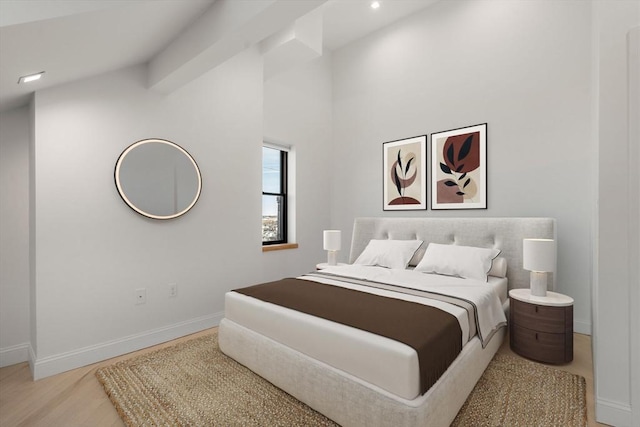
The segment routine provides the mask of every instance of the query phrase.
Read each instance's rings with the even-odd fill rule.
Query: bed
[[[456,320],[461,334],[449,342],[461,341],[448,366],[429,383],[421,368],[428,352],[418,352],[409,341],[402,342],[355,327],[347,326],[295,309],[280,306],[253,296],[250,292],[262,292],[262,285],[226,293],[225,316],[220,325],[219,342],[223,352],[342,426],[441,426],[450,424],[502,342],[505,334],[508,289],[528,287],[529,273],[522,269],[522,238],[555,238],[555,220],[545,218],[356,218],[354,226],[348,266],[330,268],[293,279],[285,286],[307,293],[323,287],[339,287],[338,292],[372,293],[374,298],[390,297],[405,300],[404,304],[435,306]],[[488,275],[484,284],[480,278],[461,279],[428,271],[439,253],[451,249],[477,248],[484,253],[499,250],[498,257],[506,263],[506,270],[498,268],[496,276]],[[400,243],[412,254],[405,268],[388,268],[366,264],[373,242],[386,245]],[[427,302],[425,296],[441,295],[444,288],[462,291],[466,287],[479,295],[471,297],[466,294],[452,296],[471,303],[473,310],[454,300]],[[429,275],[429,283],[423,286],[420,279]],[[384,330],[392,322],[379,322]],[[491,265],[496,268],[496,257],[492,255]]]

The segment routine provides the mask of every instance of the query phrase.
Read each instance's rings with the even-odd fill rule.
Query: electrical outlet
[[[145,304],[146,302],[146,288],[140,288],[135,290],[136,301],[135,304],[138,305]]]
[[[177,285],[176,283],[170,283],[169,286],[169,297],[177,297],[178,290]]]

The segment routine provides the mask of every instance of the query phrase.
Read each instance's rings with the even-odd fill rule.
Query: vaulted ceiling
[[[34,91],[138,64],[147,64],[149,88],[165,92],[170,92],[218,65],[249,46],[258,45],[265,56],[265,78],[319,55],[324,51],[332,51],[430,5],[438,0],[380,0],[381,7],[375,10],[370,7],[370,0],[46,0],[1,0],[0,5],[0,112],[27,104]],[[28,84],[17,84],[19,77],[45,70],[44,79]]]

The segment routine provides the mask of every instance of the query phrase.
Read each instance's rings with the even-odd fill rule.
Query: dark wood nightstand
[[[571,362],[573,358],[573,298],[554,292],[547,292],[547,296],[543,297],[532,296],[529,289],[514,289],[509,292],[510,302],[510,320],[509,324],[510,336],[510,347],[514,352],[530,359],[546,363],[559,364]]]

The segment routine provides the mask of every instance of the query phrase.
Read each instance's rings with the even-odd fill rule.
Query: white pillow
[[[420,240],[378,240],[372,239],[361,254],[359,255],[354,264],[373,266],[379,266],[398,269],[405,269],[413,255],[423,242]]]
[[[507,262],[506,258],[498,256],[493,260],[491,268],[487,275],[502,278],[506,277],[507,269]]]
[[[488,273],[491,268],[493,259],[499,255],[500,250],[465,246],[436,244],[430,243],[420,263],[416,266],[415,270],[479,280],[486,282]]]

